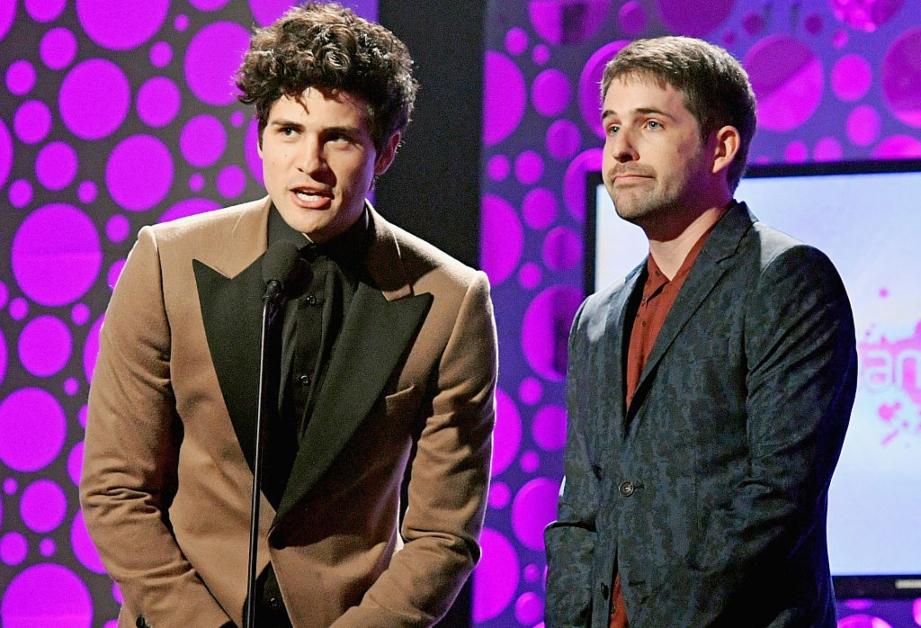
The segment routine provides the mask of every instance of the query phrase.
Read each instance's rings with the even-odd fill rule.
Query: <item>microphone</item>
[[[263,301],[279,306],[284,298],[291,296],[294,288],[301,283],[305,283],[309,275],[309,267],[300,255],[299,250],[295,243],[289,240],[283,240],[272,244],[268,249],[262,261],[262,275],[265,286]]]

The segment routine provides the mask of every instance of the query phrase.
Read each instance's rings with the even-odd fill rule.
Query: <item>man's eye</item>
[[[653,129],[660,129],[662,128],[662,124],[657,121],[653,120],[649,120],[648,122],[647,120],[647,127]]]
[[[620,131],[620,127],[617,125],[611,125],[607,127],[607,134],[609,135],[613,135]]]

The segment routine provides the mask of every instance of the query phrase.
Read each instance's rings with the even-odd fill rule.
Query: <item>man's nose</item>
[[[634,161],[638,159],[638,154],[632,134],[627,130],[622,128],[616,133],[609,136],[607,149],[615,160],[622,163],[630,161]]]
[[[323,153],[323,148],[321,143],[318,139],[306,137],[302,143],[298,160],[298,169],[306,174],[310,174],[322,171],[326,169],[326,162]]]

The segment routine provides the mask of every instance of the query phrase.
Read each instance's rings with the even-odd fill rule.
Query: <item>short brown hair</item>
[[[601,96],[603,100],[613,80],[622,77],[651,78],[662,84],[668,84],[684,93],[686,106],[698,122],[703,139],[723,126],[730,125],[737,129],[741,137],[739,151],[727,174],[730,190],[734,192],[744,172],[751,142],[756,126],[756,100],[747,73],[738,61],[725,49],[702,40],[686,37],[671,36],[636,40],[621,50],[606,66],[601,84]]]
[[[283,96],[298,96],[309,86],[343,91],[361,97],[368,105],[372,139],[379,152],[393,132],[403,132],[409,123],[418,86],[412,75],[412,60],[405,44],[386,28],[357,16],[353,11],[338,4],[312,2],[291,9],[270,26],[256,30],[236,76],[236,84],[242,93],[238,99],[245,104],[255,104],[259,125],[260,142],[272,105]]]

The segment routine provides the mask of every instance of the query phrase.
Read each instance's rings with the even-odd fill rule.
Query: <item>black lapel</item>
[[[608,311],[605,339],[608,359],[604,361],[602,380],[606,385],[612,385],[614,403],[617,410],[617,418],[615,422],[620,437],[623,438],[625,433],[626,399],[626,359],[629,342],[629,330],[627,323],[635,314],[637,301],[642,291],[644,270],[646,265],[645,261],[627,275],[624,284],[611,301]]]
[[[398,362],[412,342],[434,299],[429,293],[388,301],[380,289],[360,282],[348,311],[311,418],[304,435],[276,516],[276,522],[286,515],[298,501],[302,499],[329,467],[375,404]]]

